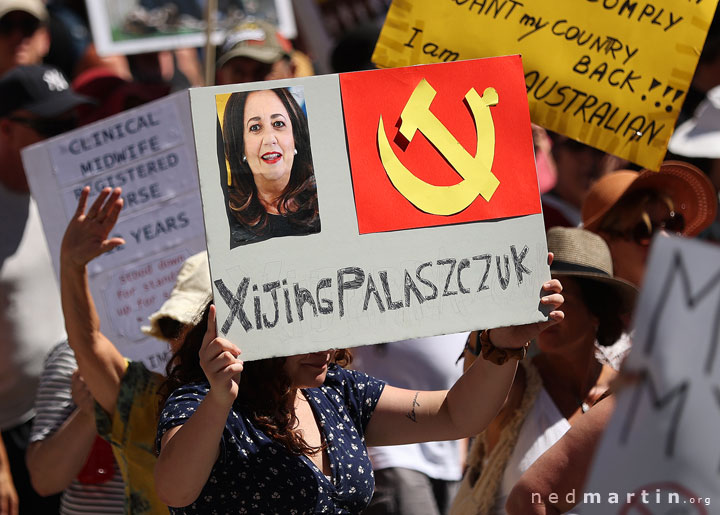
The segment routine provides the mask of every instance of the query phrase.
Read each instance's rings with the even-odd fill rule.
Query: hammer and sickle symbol
[[[419,178],[404,166],[391,147],[386,135],[381,115],[378,130],[378,144],[381,160],[391,183],[405,198],[422,211],[437,215],[454,215],[466,209],[480,195],[489,202],[500,182],[491,171],[494,158],[495,130],[489,107],[498,104],[498,95],[494,88],[486,88],[482,97],[472,87],[464,97],[472,113],[477,135],[477,146],[475,156],[471,156],[429,109],[437,91],[423,78],[412,93],[401,114],[400,134],[410,143],[419,129],[428,140],[444,157],[464,180],[454,185],[440,186],[430,184]]]

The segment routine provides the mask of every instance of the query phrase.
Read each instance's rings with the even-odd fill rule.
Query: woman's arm
[[[113,413],[122,378],[126,369],[126,361],[113,344],[100,331],[100,322],[89,287],[86,265],[89,261],[125,243],[121,238],[107,239],[116,222],[123,204],[120,187],[113,190],[105,187],[85,215],[85,210],[89,193],[89,187],[82,190],[77,209],[66,230],[61,247],[60,270],[62,306],[69,343],[75,354],[79,369],[92,395],[107,413]]]
[[[569,494],[574,493],[575,502],[582,500],[582,491],[597,445],[614,410],[615,402],[614,397],[610,396],[602,400],[585,414],[578,418],[576,423],[551,447],[536,460],[523,474],[510,493],[506,503],[506,512],[511,515],[542,514],[559,514],[570,510],[576,503],[568,503]],[[550,502],[551,493],[555,502]]]
[[[26,456],[26,460],[33,488],[42,496],[52,495],[65,489],[83,468],[94,442],[96,434],[94,415],[94,401],[82,379],[76,370],[72,377],[72,393],[73,401],[78,406],[52,435],[40,441],[33,442],[29,445]]]
[[[385,386],[366,431],[367,445],[392,445],[439,440],[449,440],[472,436],[482,431],[500,410],[511,386],[517,365],[517,360],[510,360],[502,365],[497,365],[484,359],[477,359],[448,391],[414,391]],[[495,329],[490,332],[491,341],[498,348],[519,348],[549,326],[561,321],[565,315],[556,309],[563,303],[560,281],[550,280],[544,286],[545,293],[540,302],[552,309],[547,321],[519,326]]]
[[[162,437],[161,450],[155,469],[155,487],[159,498],[169,506],[180,507],[190,504],[197,498],[208,479],[213,466],[219,455],[220,441],[231,407],[238,393],[238,375],[243,371],[243,363],[238,357],[241,351],[226,339],[216,337],[216,319],[215,307],[211,305],[208,320],[208,325],[199,354],[201,366],[210,384],[210,390],[191,417],[182,425],[174,427],[166,432]]]

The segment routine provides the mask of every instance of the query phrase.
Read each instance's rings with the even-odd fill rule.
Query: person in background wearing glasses
[[[21,148],[74,128],[73,110],[78,106],[90,102],[87,98],[74,93],[61,73],[54,68],[34,65],[15,67],[0,79],[0,218],[2,225],[0,232],[0,371],[0,426],[3,435],[0,450],[0,513],[7,513],[22,513],[57,513],[59,497],[42,498],[32,489],[25,462],[25,453],[34,412],[35,395],[45,356],[55,345],[64,340],[65,334],[59,294],[37,207],[30,194],[20,155]]]
[[[0,77],[16,66],[40,64],[50,48],[50,36],[47,27],[48,13],[44,4],[41,0],[0,0]]]
[[[712,183],[700,170],[689,164],[679,161],[665,161],[658,172],[643,169],[639,172],[623,170],[607,175],[595,183],[588,193],[582,207],[582,219],[584,228],[601,235],[611,250],[615,275],[639,287],[642,282],[648,256],[650,243],[654,234],[658,232],[694,237],[713,222],[717,211],[717,200]]]
[[[655,233],[682,235],[688,237],[696,236],[714,221],[717,210],[717,199],[711,182],[699,169],[687,163],[679,161],[665,161],[657,172],[648,170],[637,171],[621,170],[610,174],[597,181],[590,190],[582,206],[583,227],[600,235],[610,248],[616,277],[626,280],[637,287],[641,286],[646,267],[651,240]],[[625,332],[614,345],[599,349],[602,355],[601,359],[618,369],[630,349],[632,336]]]

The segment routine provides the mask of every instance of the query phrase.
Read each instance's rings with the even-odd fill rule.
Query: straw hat
[[[158,310],[149,317],[151,325],[140,328],[144,333],[160,339],[165,339],[157,321],[163,318],[170,318],[184,325],[194,326],[199,320],[203,313],[205,308],[212,298],[212,291],[207,252],[203,251],[188,258],[182,266],[178,274],[175,285],[169,297]]]
[[[669,196],[673,201],[675,210],[683,215],[686,224],[682,234],[686,236],[695,236],[712,223],[717,214],[717,197],[712,183],[700,170],[690,164],[679,161],[665,161],[658,172],[643,170],[639,172],[624,170],[613,172],[599,179],[588,192],[582,207],[582,215],[583,227],[591,231],[596,231],[600,225],[604,216],[628,193],[641,189],[647,189],[659,191]]]
[[[614,277],[611,253],[605,241],[598,235],[587,230],[578,228],[554,227],[547,231],[548,250],[555,254],[550,269],[552,276],[563,276],[589,279],[609,286],[619,297],[623,311],[630,312],[634,306],[637,290],[632,284],[624,280]]]

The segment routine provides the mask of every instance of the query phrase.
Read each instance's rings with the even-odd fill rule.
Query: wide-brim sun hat
[[[643,189],[655,190],[664,193],[673,200],[674,210],[682,215],[685,221],[685,227],[681,234],[691,237],[697,235],[714,221],[717,213],[717,195],[711,181],[697,167],[681,161],[666,161],[661,166],[659,171],[643,170],[639,172],[628,170],[612,172],[595,182],[584,200],[581,212],[583,227],[591,231],[597,231],[605,215],[624,197],[632,192]]]
[[[620,302],[621,311],[625,313],[631,312],[634,306],[638,291],[634,285],[622,279],[614,277],[611,253],[606,243],[599,235],[580,228],[554,227],[547,231],[547,240],[548,250],[554,254],[550,269],[552,276],[563,276],[585,279],[606,285],[616,293]]]
[[[175,285],[169,297],[156,312],[149,316],[150,326],[143,326],[141,329],[144,333],[164,340],[165,338],[158,322],[161,318],[170,318],[186,326],[194,326],[199,322],[207,305],[212,299],[212,291],[207,252],[203,251],[188,258],[182,266],[178,274]]]

